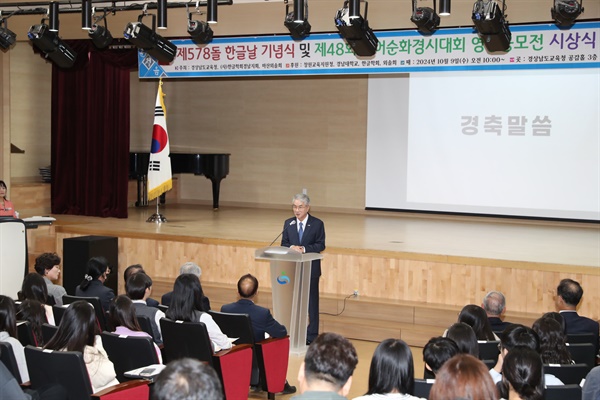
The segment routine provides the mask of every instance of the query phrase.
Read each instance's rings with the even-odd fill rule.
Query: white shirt
[[[203,312],[200,317],[200,322],[204,323],[206,327],[214,352],[218,352],[222,349],[229,349],[232,347],[232,343],[228,337],[223,333],[210,314]]]
[[[565,384],[559,379],[555,376],[551,374],[545,374],[544,377],[546,386],[561,386]],[[489,372],[495,384],[501,381],[502,379],[502,374],[499,373],[495,370],[490,368]]]

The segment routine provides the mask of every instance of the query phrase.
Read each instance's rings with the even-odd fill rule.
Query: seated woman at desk
[[[13,203],[6,198],[8,190],[5,182],[0,179],[0,217],[11,217],[18,218],[17,213],[15,212]]]

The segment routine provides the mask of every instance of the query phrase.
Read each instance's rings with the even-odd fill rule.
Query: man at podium
[[[325,234],[324,223],[319,219],[309,214],[310,206],[310,198],[305,194],[296,194],[293,198],[293,209],[294,217],[287,219],[284,223],[281,245],[302,253],[321,253],[325,248]],[[321,260],[313,260],[311,266],[310,292],[309,299],[309,323],[307,329],[307,344],[309,344],[318,336],[319,322],[319,281],[321,274]]]

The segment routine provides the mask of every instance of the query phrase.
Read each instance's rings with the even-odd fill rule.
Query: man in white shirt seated
[[[504,358],[512,348],[519,346],[523,346],[535,351],[539,354],[540,349],[539,338],[537,334],[530,328],[519,324],[514,324],[506,328],[500,336],[500,352],[497,363],[490,371],[494,383],[498,383],[503,379],[501,374]],[[564,383],[555,376],[550,374],[545,374],[545,382],[546,386],[564,385]]]

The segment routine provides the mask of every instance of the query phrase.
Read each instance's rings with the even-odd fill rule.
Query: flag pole
[[[159,195],[156,199],[156,213],[155,213],[148,218],[146,222],[159,224],[164,222],[168,222],[166,218],[161,213],[160,215],[159,209],[160,197]]]

